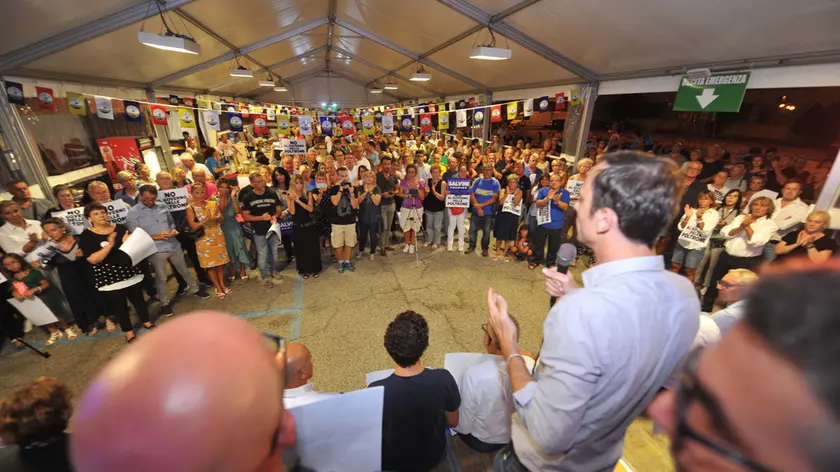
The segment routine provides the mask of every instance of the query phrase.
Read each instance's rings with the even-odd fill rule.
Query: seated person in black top
[[[72,412],[71,393],[66,385],[54,378],[41,377],[30,384],[4,397],[0,402],[0,440],[5,445],[0,447],[0,470],[7,472],[68,472],[73,470],[69,464],[68,449],[68,436],[65,432]]]
[[[829,212],[823,211],[813,211],[806,219],[804,229],[787,234],[775,247],[776,261],[797,257],[807,257],[812,261],[820,263],[827,261],[837,251],[837,243],[830,237],[824,233],[830,222]]]
[[[384,379],[372,383],[369,387],[384,386],[382,445],[382,470],[393,471],[425,471],[433,468],[444,458],[446,442],[445,428],[457,426],[461,400],[457,385],[451,374],[443,369],[425,369],[420,359],[428,344],[428,324],[422,316],[412,311],[407,311],[398,315],[388,326],[385,336],[385,347],[397,365],[394,374]]]

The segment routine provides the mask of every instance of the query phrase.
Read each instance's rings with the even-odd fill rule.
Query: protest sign
[[[505,200],[502,208],[502,212],[512,213],[513,214],[519,216],[521,215],[522,207],[521,203],[520,205],[515,204],[515,196],[511,194],[507,196]]]
[[[84,208],[79,207],[58,212],[53,212],[51,216],[61,219],[73,235],[79,235],[83,232],[87,225],[87,220],[84,216]]]
[[[570,194],[571,197],[575,197],[580,196],[580,191],[584,183],[584,180],[569,180],[566,185],[566,189]]]
[[[187,209],[188,191],[186,187],[178,188],[164,190],[159,190],[157,199],[157,203],[165,205],[169,208],[170,211],[181,211]]]
[[[110,224],[125,224],[128,210],[129,209],[127,204],[121,200],[117,200],[109,202],[104,205],[107,211]]]
[[[543,225],[551,222],[550,203],[543,207],[537,207],[537,225]]]
[[[289,154],[306,154],[306,141],[303,139],[282,139],[282,148],[284,153]]]
[[[452,178],[447,181],[448,194],[446,197],[446,208],[468,208],[470,201],[470,180],[467,178],[463,179],[459,178]]]

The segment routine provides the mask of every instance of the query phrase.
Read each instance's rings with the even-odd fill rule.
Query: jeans
[[[677,243],[675,246],[671,261],[672,264],[684,265],[687,269],[696,269],[704,258],[705,248],[690,250]]]
[[[443,220],[444,211],[425,211],[426,221],[426,242],[438,245],[441,243],[442,236]]]
[[[389,204],[384,204],[380,205],[380,209],[383,228],[380,237],[380,247],[385,248],[390,244],[391,230],[396,210],[396,205],[393,203]]]
[[[169,305],[170,299],[166,285],[167,281],[167,261],[171,262],[172,266],[182,277],[188,286],[192,287],[193,291],[197,291],[198,288],[196,280],[189,271],[184,258],[183,251],[179,248],[178,250],[170,252],[159,252],[150,256],[149,260],[154,268],[156,285],[158,296],[161,306]]]
[[[557,252],[563,240],[562,229],[549,229],[538,225],[532,238],[533,248],[534,254],[532,259],[532,263],[539,264],[545,259],[546,265],[554,265]],[[545,253],[546,239],[548,242],[548,254]]]
[[[270,278],[276,266],[278,250],[278,235],[274,232],[268,235],[262,235],[254,234],[254,242],[257,248],[257,261],[261,276],[264,279]]]
[[[482,235],[481,244],[482,250],[489,250],[490,236],[493,226],[494,214],[485,214],[485,216],[480,216],[476,213],[472,213],[470,221],[470,248],[475,249],[477,244],[478,232],[480,228],[482,231]]]
[[[362,219],[358,220],[359,236],[359,253],[364,252],[366,240],[369,242],[370,250],[371,255],[375,253],[377,245],[377,232],[379,224],[379,221],[373,222],[367,222]]]
[[[463,250],[465,231],[465,221],[467,214],[466,210],[458,215],[453,215],[450,208],[445,211],[449,217],[447,228],[448,238],[448,246],[451,247],[454,243],[454,233],[457,226],[458,234],[459,250]]]
[[[527,472],[528,470],[517,458],[514,452],[512,444],[508,444],[496,454],[493,460],[493,472]]]
[[[714,268],[715,268],[720,257],[724,250],[724,248],[708,248],[705,252],[704,257],[700,264],[694,281],[695,285],[699,285],[704,288],[708,288],[710,284]],[[705,267],[705,274],[702,273]]]

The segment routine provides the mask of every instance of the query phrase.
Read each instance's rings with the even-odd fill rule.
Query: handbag
[[[205,228],[202,226],[195,230],[192,229],[186,221],[186,218],[181,225],[183,227],[178,229],[179,233],[183,235],[193,241],[197,241],[203,237],[205,233]],[[199,221],[196,215],[194,222],[199,222]],[[194,212],[195,214],[195,210],[193,207]]]

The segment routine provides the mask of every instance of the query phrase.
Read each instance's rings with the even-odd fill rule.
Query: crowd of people
[[[830,471],[840,466],[834,433],[838,428],[837,349],[840,267],[835,259],[812,257],[821,215],[811,215],[797,237],[783,236],[773,252],[798,254],[761,267],[760,274],[728,264],[722,253],[717,266],[730,267],[718,283],[720,299],[730,305],[710,318],[703,312],[692,280],[667,270],[664,257],[653,252],[661,235],[674,225],[718,226],[711,191],[700,190],[697,208],[681,206],[686,178],[668,158],[652,158],[636,152],[608,152],[589,172],[577,198],[576,235],[595,255],[599,264],[584,272],[582,288],[572,275],[544,269],[546,291],[559,299],[546,316],[539,353],[535,357],[519,348],[519,325],[502,294],[487,289],[488,317],[481,334],[486,351],[497,356],[466,369],[457,380],[448,370],[427,368],[421,360],[430,343],[429,325],[422,315],[411,310],[398,314],[385,330],[383,344],[395,365],[393,374],[369,386],[384,388],[381,461],[382,470],[431,470],[446,460],[446,428],[453,429],[470,449],[494,455],[494,470],[609,471],[621,457],[627,426],[640,415],[647,414],[670,438],[672,455],[680,470],[777,470]],[[91,383],[73,411],[68,389],[56,379],[40,379],[0,400],[0,436],[5,444],[0,464],[36,466],[49,463],[53,470],[111,471],[298,470],[293,409],[336,395],[313,390],[314,363],[308,348],[271,333],[260,333],[249,322],[219,313],[203,312],[179,317],[157,329],[109,362]],[[741,238],[746,246],[757,232],[779,232],[779,225],[753,229],[738,216],[721,230],[729,240]],[[767,222],[772,203],[757,197],[748,217]],[[697,247],[680,249],[683,262],[698,259]],[[113,442],[132,433],[131,445]],[[358,205],[358,198],[348,195],[350,209]],[[517,194],[513,185],[507,187],[515,202]],[[225,343],[207,343],[206,339],[227,339]],[[121,235],[107,234],[113,244]]]

